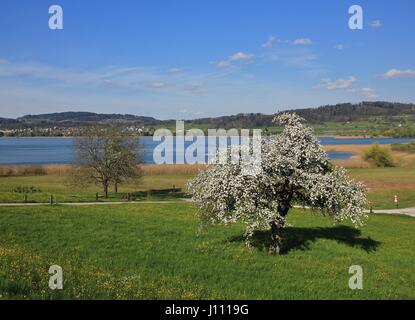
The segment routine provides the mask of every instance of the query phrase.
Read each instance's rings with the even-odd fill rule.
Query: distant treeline
[[[325,122],[350,122],[366,120],[377,117],[381,117],[391,121],[400,119],[404,116],[409,116],[415,118],[415,104],[411,104],[387,102],[378,101],[376,102],[362,102],[357,104],[347,103],[332,105],[327,105],[316,108],[312,108],[285,110],[280,112],[294,112],[307,120],[310,124],[317,124]],[[247,128],[270,127],[275,126],[272,121],[275,115],[266,115],[259,113],[245,113],[235,115],[210,118],[205,118],[188,121],[188,123],[199,125],[213,125],[214,127],[233,128]]]
[[[377,102],[363,102],[355,104],[349,103],[345,103],[333,105],[327,105],[316,108],[310,108],[281,111],[282,112],[294,112],[307,120],[310,124],[317,124],[327,122],[350,122],[366,120],[376,118],[383,118],[391,121],[400,120],[404,117],[408,118],[412,123],[415,118],[415,104],[375,101]],[[110,114],[100,114],[88,112],[65,112],[36,115],[28,115],[15,119],[0,118],[0,130],[9,129],[37,127],[73,127],[86,126],[94,124],[105,124],[109,122],[116,122],[127,125],[150,127],[171,126],[175,122],[172,120],[160,120],[150,117],[132,115]],[[186,121],[187,125],[208,126],[211,128],[249,128],[272,127],[276,125],[272,122],[275,115],[267,115],[259,113],[242,113],[235,115],[196,119]]]
[[[213,128],[223,128],[227,129],[232,128],[256,128],[261,127],[276,126],[272,121],[275,115],[267,115],[259,113],[242,113],[236,115],[216,117],[208,118],[204,118],[193,120],[188,120],[186,124],[203,125],[209,125]]]
[[[312,108],[291,110],[312,123],[318,123],[331,121],[332,122],[360,121],[375,117],[380,117],[392,119],[398,117],[406,116],[404,115],[415,117],[415,104],[410,104],[378,101],[376,102],[363,102],[356,104],[346,103],[322,106],[317,108]]]
[[[59,127],[63,128],[72,127],[87,126],[99,124],[105,124],[109,122],[116,122],[127,125],[142,126],[159,125],[164,122],[151,117],[139,116],[127,114],[101,114],[89,112],[62,112],[60,113],[56,113],[33,115],[26,115],[16,119],[0,118],[0,129],[10,129],[31,128],[36,127],[40,128],[49,127]]]
[[[151,117],[139,116],[128,114],[100,114],[89,112],[62,112],[60,113],[55,113],[36,115],[26,115],[17,119],[19,121],[27,123],[31,123],[35,124],[43,122],[62,123],[69,122],[67,123],[86,122],[98,122],[115,121],[126,122],[157,123],[161,121],[155,119]]]

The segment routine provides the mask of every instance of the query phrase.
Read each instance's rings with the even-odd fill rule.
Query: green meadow
[[[283,256],[272,256],[267,253],[269,232],[256,232],[251,249],[245,246],[242,225],[216,226],[200,231],[194,208],[189,202],[177,203],[74,207],[55,206],[0,208],[0,298],[5,299],[291,299],[415,299],[413,267],[415,263],[413,252],[415,219],[403,216],[371,215],[363,229],[356,229],[347,224],[335,225],[327,218],[308,211],[293,209],[289,216],[290,227],[286,230]],[[64,290],[54,292],[48,288],[48,268],[56,263],[64,269]],[[363,269],[363,290],[350,290],[348,284],[350,275],[348,271],[351,265],[360,265]]]
[[[0,203],[22,202],[26,192],[28,202],[48,202],[52,193],[58,204],[26,207],[0,207],[0,299],[415,299],[414,253],[415,218],[396,215],[370,215],[364,227],[357,229],[349,224],[334,225],[331,219],[306,210],[292,209],[288,218],[289,226],[285,232],[284,251],[280,257],[267,254],[270,237],[269,231],[258,231],[255,235],[250,249],[245,246],[243,224],[221,225],[200,230],[195,207],[184,199],[186,182],[197,172],[184,168],[148,168],[141,182],[122,184],[117,194],[111,193],[107,200],[101,194],[98,201],[125,201],[125,204],[93,206],[65,206],[58,203],[95,201],[95,193],[100,191],[98,186],[70,186],[66,174],[0,175]],[[366,183],[369,190],[368,196],[375,209],[394,208],[393,196],[398,193],[401,207],[415,207],[415,168],[414,163],[391,168],[349,168],[351,176]],[[50,291],[48,268],[56,264],[64,269],[64,290]],[[351,275],[347,272],[352,265],[360,265],[363,269],[363,290],[351,290],[347,284]],[[128,192],[137,195],[136,202],[128,204],[125,197]]]

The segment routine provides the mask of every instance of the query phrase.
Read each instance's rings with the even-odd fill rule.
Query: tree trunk
[[[285,217],[288,213],[290,206],[289,204],[282,202],[278,204],[278,212],[279,216],[275,217],[270,223],[271,229],[271,244],[269,248],[269,254],[275,254],[279,255],[282,251],[282,246],[283,232],[285,225]]]
[[[283,203],[279,203],[278,206],[278,212],[281,217],[285,217],[287,215],[290,208],[291,207],[287,204]]]
[[[103,183],[104,190],[105,198],[108,198],[108,186],[109,188],[108,183]]]
[[[115,193],[118,193],[118,183],[116,180],[114,186]]]
[[[282,249],[282,237],[283,225],[282,225],[276,220],[272,220],[271,222],[270,220],[271,232],[271,244],[269,248],[269,253],[278,255],[281,253]]]

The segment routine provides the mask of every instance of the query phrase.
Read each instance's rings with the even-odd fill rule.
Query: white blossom
[[[345,169],[333,166],[329,161],[326,153],[314,135],[312,129],[302,124],[304,120],[295,114],[285,113],[276,117],[274,121],[284,126],[282,133],[262,140],[260,170],[250,176],[243,172],[243,164],[230,161],[210,165],[189,182],[188,186],[194,202],[198,208],[198,214],[202,221],[209,224],[230,223],[241,221],[245,223],[247,240],[255,230],[269,228],[270,221],[277,221],[283,228],[288,210],[294,205],[300,205],[307,206],[333,217],[334,221],[339,222],[347,219],[358,225],[362,223],[362,219],[365,215],[363,209],[366,204],[366,190],[362,184],[349,178]]]

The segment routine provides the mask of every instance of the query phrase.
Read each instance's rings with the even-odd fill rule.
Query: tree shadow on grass
[[[284,230],[283,237],[282,254],[286,254],[293,250],[301,250],[305,251],[310,249],[310,244],[319,239],[323,239],[334,240],[341,243],[364,250],[369,253],[370,252],[376,251],[381,242],[374,240],[369,237],[362,239],[360,230],[347,226],[335,226],[333,227],[299,228],[297,227],[288,227]],[[268,250],[271,240],[270,231],[256,231],[251,240],[251,245],[256,248],[262,251]],[[242,236],[235,236],[230,239],[231,242],[244,242],[245,238]]]

